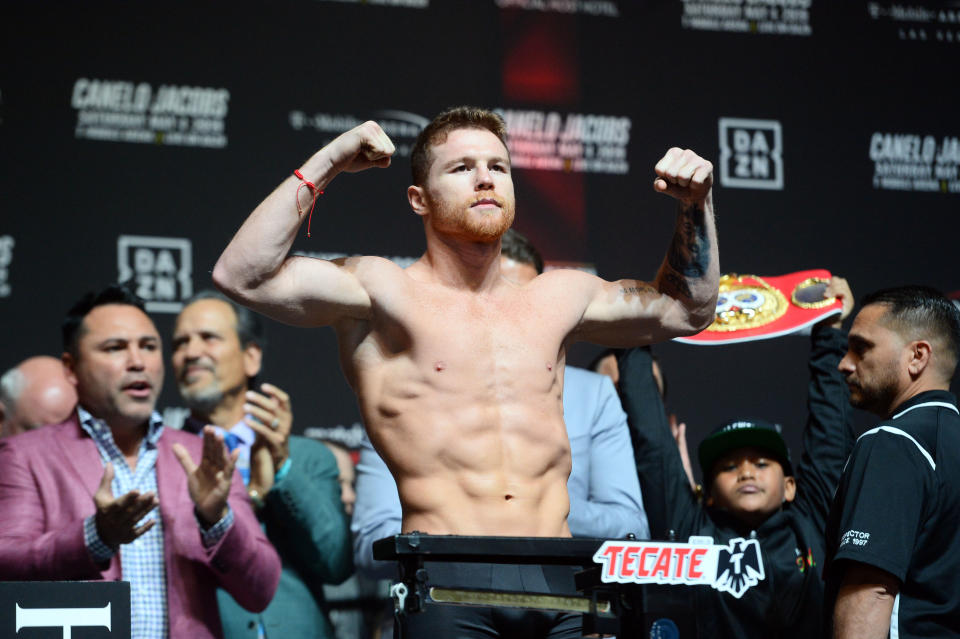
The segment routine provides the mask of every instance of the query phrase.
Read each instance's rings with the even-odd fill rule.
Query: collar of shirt
[[[82,427],[96,442],[113,441],[112,432],[106,422],[94,416],[79,405],[77,411],[79,420]],[[142,444],[149,448],[156,448],[163,430],[162,416],[157,411],[153,411],[149,419],[148,430]]]
[[[914,407],[921,404],[934,402],[937,403],[945,403],[956,407],[957,403],[956,397],[950,391],[937,390],[921,392],[901,404],[892,411],[893,419]]]
[[[255,431],[251,428],[242,420],[229,429],[230,433],[235,436],[241,441],[243,446],[250,448],[255,441],[256,435]]]
[[[256,437],[256,433],[242,420],[229,429],[224,429],[218,426],[213,425],[219,435],[224,435],[227,431],[238,438],[243,446],[248,447],[252,446]],[[197,434],[202,434],[203,429],[208,423],[191,416],[185,420],[183,430]]]

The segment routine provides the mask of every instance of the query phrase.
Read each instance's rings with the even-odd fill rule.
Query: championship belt
[[[826,318],[842,312],[842,302],[834,297],[824,299],[824,291],[831,276],[828,270],[817,269],[770,277],[730,274],[721,275],[715,321],[697,335],[675,339],[679,342],[702,345],[717,345],[773,338],[801,331]]]

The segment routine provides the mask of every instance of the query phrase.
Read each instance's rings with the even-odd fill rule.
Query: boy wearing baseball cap
[[[686,542],[690,536],[711,537],[714,544],[727,545],[733,540],[758,540],[764,576],[739,596],[704,586],[694,587],[692,595],[699,637],[723,638],[820,637],[823,626],[821,565],[823,561],[825,520],[845,461],[854,443],[849,390],[837,367],[846,350],[846,334],[840,326],[854,306],[849,288],[841,278],[833,278],[825,294],[843,299],[843,312],[813,327],[809,360],[808,417],[803,436],[805,452],[795,468],[778,426],[760,419],[735,419],[723,423],[702,441],[698,451],[704,486],[702,499],[691,489],[652,374],[649,352],[639,349],[627,350],[620,358],[620,390],[631,427],[640,482],[653,539]]]
[[[788,449],[780,433],[780,427],[760,419],[738,419],[724,423],[703,440],[699,448],[699,460],[706,487],[706,505],[730,513],[747,528],[756,528],[787,503],[794,501],[797,487]]]

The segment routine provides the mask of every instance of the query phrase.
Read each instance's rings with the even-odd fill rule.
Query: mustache
[[[474,197],[469,200],[470,206],[473,206],[485,202],[493,202],[498,206],[502,208],[504,205],[504,199],[499,196],[495,194],[489,194],[482,197]]]
[[[210,362],[198,360],[186,364],[181,370],[178,379],[183,379],[191,373],[191,369],[200,368],[211,372],[215,372],[215,366]]]

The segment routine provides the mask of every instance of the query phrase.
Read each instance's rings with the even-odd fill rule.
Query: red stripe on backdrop
[[[564,114],[580,110],[580,71],[578,51],[577,22],[575,15],[511,10],[502,10],[501,14],[504,47],[503,64],[503,95],[508,109],[533,109]],[[564,171],[523,169],[514,174],[517,191],[517,228],[529,237],[547,260],[588,261],[587,248],[586,200],[584,174]]]

